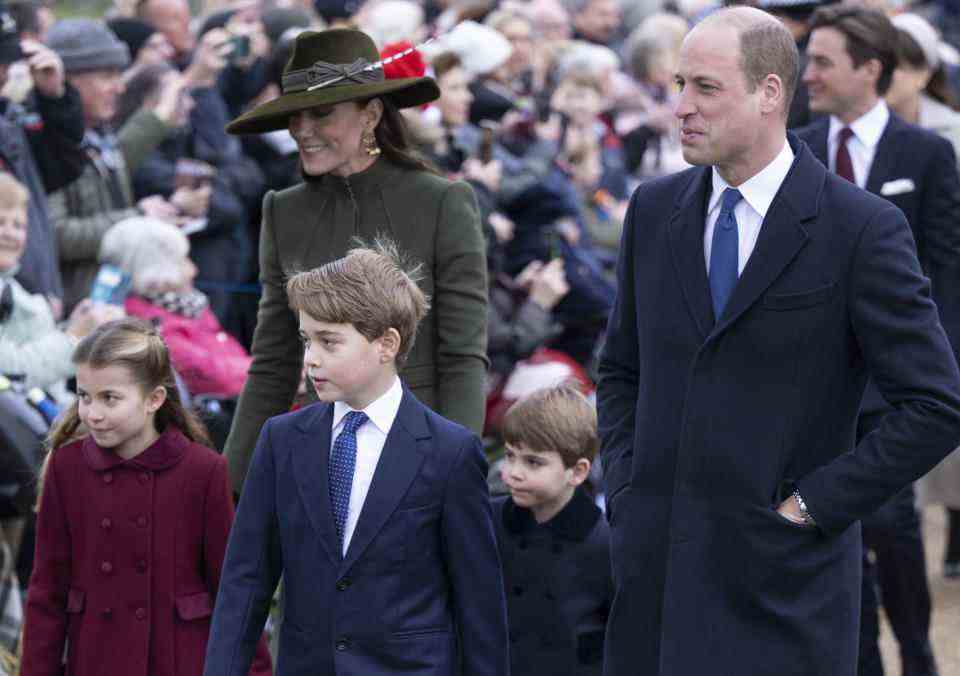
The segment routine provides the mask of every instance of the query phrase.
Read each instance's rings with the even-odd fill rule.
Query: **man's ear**
[[[761,112],[768,115],[778,112],[784,108],[784,101],[785,91],[782,80],[778,75],[770,73],[766,76],[761,84],[763,96],[761,103]]]
[[[571,482],[574,487],[579,486],[589,477],[591,466],[591,461],[585,458],[579,458],[574,466],[570,467],[571,473]]]
[[[390,326],[379,339],[379,358],[381,363],[385,363],[395,360],[401,345],[401,338],[399,332],[394,328]]]

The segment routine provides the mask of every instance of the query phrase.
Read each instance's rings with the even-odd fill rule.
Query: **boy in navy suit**
[[[600,510],[581,486],[590,474],[591,463],[598,449],[596,410],[573,385],[561,385],[538,390],[514,404],[504,417],[503,432],[507,448],[500,475],[512,494],[495,502],[494,517],[508,597],[508,616],[511,644],[511,672],[513,676],[597,676],[601,675],[605,625],[613,597],[609,544],[609,530]]]
[[[373,249],[355,249],[341,259],[291,278],[286,287],[292,307],[299,315],[307,371],[321,402],[268,421],[261,432],[231,535],[211,631],[204,673],[209,676],[243,676],[248,670],[277,582],[284,575],[284,617],[277,658],[277,676],[504,675],[509,673],[505,601],[485,478],[486,465],[477,436],[424,407],[401,385],[396,369],[407,355],[429,303],[391,245],[379,242]]]

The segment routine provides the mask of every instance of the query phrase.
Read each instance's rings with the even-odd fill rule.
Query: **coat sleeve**
[[[285,285],[286,280],[281,264],[273,213],[274,194],[270,192],[265,196],[259,248],[262,292],[251,350],[252,362],[224,450],[229,462],[230,474],[234,491],[240,493],[257,437],[264,422],[270,417],[287,411],[292,403],[302,373],[303,353],[299,340],[297,318],[289,308]]]
[[[136,208],[120,209],[101,212],[84,217],[71,215],[69,204],[74,200],[83,200],[76,192],[86,190],[89,183],[83,175],[77,181],[63,189],[49,195],[48,200],[49,215],[57,237],[57,244],[60,255],[61,264],[77,261],[89,261],[97,259],[104,234],[115,224],[124,219],[141,215]]]
[[[881,209],[863,229],[851,266],[851,279],[847,299],[852,327],[871,377],[892,408],[876,430],[865,436],[853,450],[845,453],[797,481],[797,487],[819,527],[829,533],[841,532],[854,522],[874,512],[899,489],[928,472],[960,443],[960,372],[930,296],[930,286],[920,267],[910,229],[900,210],[891,206]]]
[[[207,584],[211,597],[215,598],[220,587],[221,576],[230,530],[235,515],[226,462],[221,456],[217,456],[216,463],[209,480],[205,506],[204,535],[204,559]],[[271,660],[265,638],[261,635],[249,676],[269,676],[272,672]]]
[[[460,182],[449,186],[442,197],[435,249],[435,294],[432,300],[436,326],[437,412],[481,435],[483,428],[485,408],[486,330],[488,294],[485,248],[476,201],[468,184]]]
[[[37,518],[35,563],[28,590],[22,648],[21,675],[26,676],[59,676],[64,672],[61,662],[64,652],[68,625],[67,608],[72,572],[72,552],[71,537],[58,479],[56,458],[52,457],[43,484],[43,491]]]
[[[275,492],[276,478],[275,460],[270,439],[270,424],[266,423],[261,432],[240,504],[227,545],[208,644],[204,672],[205,676],[247,676],[256,657],[264,648],[262,634],[273,594],[279,581],[283,566],[280,546]],[[225,479],[217,490],[225,492],[222,500],[228,499]]]
[[[607,327],[605,344],[600,357],[597,397],[598,409],[598,428],[601,444],[600,452],[604,473],[605,492],[609,500],[629,479],[634,440],[637,394],[639,379],[637,319],[633,268],[635,232],[639,225],[638,191],[631,200],[622,234],[617,277],[617,292]]]
[[[486,480],[487,466],[478,437],[471,435],[460,448],[446,486],[442,519],[442,540],[443,554],[450,580],[454,614],[460,641],[463,673],[473,676],[504,676],[509,674],[507,619],[502,575]]]

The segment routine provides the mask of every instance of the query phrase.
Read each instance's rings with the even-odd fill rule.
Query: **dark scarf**
[[[201,292],[195,289],[185,293],[170,291],[159,294],[148,294],[144,296],[150,303],[178,315],[193,319],[199,317],[207,308],[209,304],[207,296]]]

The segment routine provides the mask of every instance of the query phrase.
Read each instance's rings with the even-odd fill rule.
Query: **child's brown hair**
[[[370,342],[379,338],[390,328],[394,328],[400,335],[400,345],[396,359],[397,366],[403,364],[413,346],[418,326],[429,309],[429,300],[417,284],[420,266],[410,267],[403,260],[395,243],[379,237],[371,246],[351,249],[344,257],[312,270],[296,274],[286,284],[290,307],[296,312],[302,311],[317,321],[350,324]]]
[[[573,382],[558,385],[537,390],[514,403],[505,415],[502,427],[503,439],[511,446],[521,446],[536,452],[547,452],[554,451],[560,454],[565,467],[572,467],[582,458],[592,462],[599,447],[596,410]]]

